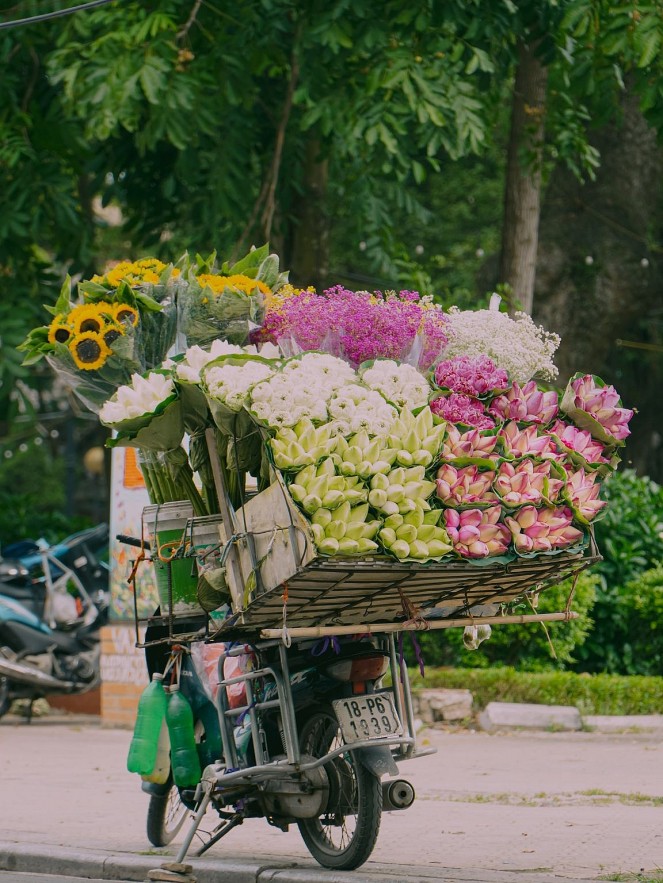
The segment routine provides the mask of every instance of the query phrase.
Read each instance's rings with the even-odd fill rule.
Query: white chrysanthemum
[[[553,380],[559,372],[553,362],[553,356],[560,343],[560,337],[536,325],[528,314],[518,311],[513,318],[496,310],[461,311],[453,306],[449,312],[449,342],[442,354],[444,360],[459,356],[474,356],[485,355],[491,358],[497,367],[505,370],[510,380],[522,384],[535,377],[545,380]]]
[[[344,360],[327,354],[317,353],[306,353],[301,356],[290,360],[285,365],[283,371],[286,375],[293,374],[299,375],[304,383],[315,383],[321,394],[328,396],[336,389],[357,379],[357,375],[353,368]]]
[[[256,353],[256,347],[249,347],[243,348],[219,339],[212,342],[209,350],[196,345],[189,347],[186,351],[182,360],[176,365],[176,379],[190,383],[199,383],[201,379],[201,371],[209,362],[221,356],[252,353]]]
[[[150,372],[145,378],[138,374],[132,374],[131,384],[120,386],[116,392],[102,407],[99,413],[100,421],[107,425],[113,425],[124,420],[141,416],[152,413],[160,404],[173,394],[174,388],[172,377],[154,372]]]
[[[338,389],[331,398],[328,404],[328,409],[331,419],[332,431],[337,434],[348,435],[363,430],[374,436],[387,435],[397,416],[397,411],[385,399],[380,393],[359,384],[349,384]]]
[[[239,411],[247,402],[251,388],[271,376],[274,372],[271,367],[260,362],[248,361],[242,365],[224,364],[226,365],[213,366],[205,372],[205,381],[209,395],[213,398],[221,402],[234,411]]]
[[[416,368],[408,364],[400,364],[392,360],[376,360],[372,366],[362,373],[362,381],[372,389],[381,393],[386,399],[394,404],[400,409],[404,407],[411,409],[423,407],[427,404],[431,389],[430,384]]]

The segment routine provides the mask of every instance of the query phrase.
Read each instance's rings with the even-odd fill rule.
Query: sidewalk
[[[199,883],[247,883],[323,881],[330,883],[419,883],[444,880],[502,883],[550,883],[554,880],[593,880],[611,874],[650,871],[663,867],[663,716],[622,720],[621,733],[604,731],[616,725],[615,719],[595,720],[592,732],[519,732],[490,734],[452,728],[427,730],[420,736],[439,752],[401,765],[401,775],[413,783],[418,797],[410,811],[384,814],[379,839],[371,860],[353,874],[324,871],[311,859],[294,825],[286,835],[260,820],[250,820],[199,859],[190,859]],[[125,771],[130,731],[102,728],[96,718],[51,716],[27,724],[10,716],[0,720],[0,870],[58,873],[112,880],[145,880],[146,872],[176,854],[179,840],[166,849],[153,850],[144,834],[148,797],[141,792],[138,778]],[[212,830],[215,821],[211,813],[205,827]]]

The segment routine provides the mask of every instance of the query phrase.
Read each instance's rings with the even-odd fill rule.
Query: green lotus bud
[[[392,501],[397,503],[401,501],[404,497],[404,489],[402,485],[396,484],[392,484],[387,491],[387,498]]]
[[[351,512],[351,506],[347,501],[343,501],[332,513],[331,520],[346,523],[350,520]]]
[[[299,438],[299,443],[304,451],[309,451],[315,447],[317,443],[317,435],[315,430],[312,425],[308,430],[301,434]]]
[[[345,491],[347,486],[345,478],[342,476],[338,476],[334,475],[334,476],[328,478],[328,483],[327,487],[329,491],[334,490]]]
[[[354,522],[365,522],[368,516],[369,512],[369,506],[367,502],[365,504],[357,506],[352,509],[350,516],[347,521]]]
[[[404,497],[402,501],[398,505],[398,511],[404,515],[408,513],[416,510],[418,501],[416,502],[410,499]]]
[[[382,449],[382,442],[378,439],[374,439],[364,450],[364,459],[372,463],[378,460]]]
[[[340,437],[336,436],[331,438],[320,443],[318,447],[324,452],[328,455],[330,455],[336,451],[338,445],[338,441]]]
[[[304,509],[308,514],[312,514],[314,512],[322,506],[322,501],[320,497],[316,495],[312,494],[308,494],[304,499],[301,504]]]
[[[430,407],[426,405],[415,418],[416,432],[421,439],[430,434],[433,428],[433,416]]]
[[[320,508],[312,514],[311,519],[312,523],[325,527],[329,524],[332,519],[332,512],[325,508]]]
[[[437,525],[442,514],[442,509],[432,509],[428,512],[424,512],[424,523],[430,525]]]
[[[350,539],[357,541],[362,538],[363,534],[364,523],[356,522],[351,522],[346,525],[345,536]]]
[[[402,466],[410,466],[414,463],[412,454],[406,450],[402,449],[397,452],[396,461]]]
[[[380,461],[388,462],[391,467],[395,461],[398,450],[400,447],[400,443],[395,447],[390,447],[382,450],[380,456]]]
[[[270,441],[270,445],[272,450],[274,454],[279,453],[284,454],[286,450],[287,446],[286,442],[279,440],[273,437]]]
[[[308,494],[313,494],[321,497],[329,491],[329,477],[325,475],[321,477],[313,479],[307,486]]]
[[[345,555],[357,554],[359,550],[359,546],[358,541],[345,537],[339,541],[339,554],[347,554]]]
[[[343,492],[345,499],[350,505],[355,506],[367,500],[367,490],[350,489]]]
[[[334,538],[330,537],[326,537],[322,542],[318,544],[318,549],[322,554],[331,555],[336,554],[339,550],[339,541]]]
[[[304,466],[309,465],[316,462],[317,458],[312,452],[310,453],[305,453],[301,456],[296,458],[293,462],[293,468],[300,468]]]
[[[425,468],[420,465],[416,465],[404,470],[404,477],[403,484],[414,481],[418,482],[424,480],[425,476]]]
[[[286,470],[292,467],[292,462],[288,456],[282,453],[278,452],[274,454],[274,461],[277,468],[281,470]]]
[[[335,475],[335,471],[333,462],[330,458],[326,458],[317,466],[316,474],[318,477],[327,476],[331,477]]]
[[[374,489],[369,492],[368,498],[368,502],[377,509],[382,509],[388,501],[387,491],[379,489]]]
[[[330,521],[324,529],[326,536],[335,538],[335,539],[339,540],[345,537],[347,525],[342,521]]]
[[[300,420],[293,428],[294,431],[297,437],[300,438],[304,435],[309,432],[315,432],[315,429],[310,419],[305,417]]]
[[[408,543],[403,540],[398,540],[394,543],[393,543],[389,549],[389,551],[393,554],[400,560],[408,557],[410,552],[410,548]]]
[[[418,499],[414,501],[418,507],[422,509],[423,511],[427,511],[431,509],[431,507],[428,501],[419,497]]]
[[[331,436],[331,424],[327,423],[319,427],[315,430],[316,434],[316,444],[319,445],[332,442],[335,447],[340,436]]]
[[[421,497],[425,499],[429,497],[436,489],[436,483],[433,481],[420,481]]]
[[[295,442],[291,442],[293,443],[288,444],[286,450],[286,454],[292,461],[306,453],[302,446]]]
[[[361,430],[353,436],[350,442],[351,445],[360,448],[362,452],[369,447],[370,443],[370,438],[368,434],[365,430]],[[362,453],[362,459],[364,458]]]
[[[447,532],[444,528],[435,525],[435,534],[433,537],[434,540],[442,542],[446,545],[451,545],[451,541]]]
[[[311,523],[311,528],[314,538],[315,544],[318,545],[325,539],[325,531],[323,527],[319,524]]]
[[[425,467],[429,466],[433,460],[433,455],[428,451],[422,448],[414,452],[413,456],[413,460],[414,464],[421,465]]]
[[[419,540],[416,540],[410,544],[410,557],[420,560],[425,559],[429,557],[429,548],[427,544]]]
[[[300,485],[294,483],[290,484],[288,488],[291,495],[296,502],[301,503],[307,495],[307,490]]]
[[[322,504],[325,508],[334,509],[341,505],[345,499],[343,491],[337,490],[329,490],[322,498]]]
[[[421,444],[421,448],[429,452],[433,457],[437,457],[442,444],[442,440],[441,436],[443,433],[434,433],[424,438]]]
[[[384,522],[384,527],[396,530],[399,527],[404,523],[404,517],[400,513],[396,513],[387,517]]]
[[[343,455],[345,460],[352,463],[357,466],[362,462],[363,458],[363,453],[362,449],[357,446],[353,445],[348,447],[347,451],[345,451]]]
[[[380,459],[373,462],[372,469],[372,475],[381,474],[385,475],[391,470],[391,465],[389,461]]]
[[[370,484],[370,487],[373,489],[387,490],[390,485],[389,477],[385,474],[377,474],[372,477]]]
[[[297,483],[305,487],[308,487],[309,483],[316,478],[316,472],[315,467],[311,465],[303,469],[299,474]]]
[[[278,430],[276,437],[277,440],[286,444],[294,441],[294,442],[298,441],[298,437],[296,433],[292,428],[287,427],[283,427]]]
[[[387,528],[383,528],[379,533],[379,538],[382,543],[386,548],[390,548],[398,539],[396,533],[393,529]]]
[[[393,515],[399,513],[399,504],[392,501],[386,501],[382,507],[379,507],[382,513],[387,516]]]
[[[390,484],[399,484],[403,485],[406,480],[406,470],[402,467],[394,468],[388,476]]]
[[[367,538],[363,538],[358,541],[358,553],[364,555],[371,554],[378,551],[378,544],[372,540]]]
[[[417,538],[417,528],[413,525],[405,523],[396,530],[396,537],[410,543],[414,542]]]
[[[408,513],[404,516],[402,516],[404,523],[412,525],[416,528],[419,529],[424,522],[424,514],[420,508],[415,509],[415,510]]]
[[[453,548],[451,544],[447,544],[439,540],[435,540],[428,541],[428,550],[430,558],[437,558],[442,557],[450,552]]]
[[[356,474],[356,465],[348,461],[342,461],[339,467],[339,470],[343,476],[352,476]]]
[[[362,460],[360,464],[357,467],[357,474],[363,479],[369,478],[372,474],[372,469],[373,465],[371,461],[367,460]]]
[[[425,496],[422,492],[422,486],[420,482],[411,481],[406,483],[403,489],[404,495],[406,497],[409,499],[416,499]]]
[[[437,529],[434,525],[423,525],[418,528],[417,533],[417,539],[423,542],[428,542],[436,537]]]
[[[362,526],[363,527],[362,534],[362,539],[374,539],[376,535],[382,524],[379,520],[374,520],[369,522],[365,522]]]

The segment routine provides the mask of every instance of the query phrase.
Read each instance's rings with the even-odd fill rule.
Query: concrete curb
[[[194,858],[191,862],[197,883],[218,883],[221,878],[226,883],[384,883],[494,883],[559,883],[562,878],[570,883],[571,879],[545,872],[501,871],[480,869],[420,868],[409,874],[405,869],[381,864],[377,868],[365,867],[352,872],[337,872],[298,862],[273,860],[268,863],[236,859],[215,860]],[[53,875],[63,875],[98,880],[144,882],[148,871],[159,867],[163,861],[173,861],[172,855],[156,852],[148,855],[125,853],[113,853],[36,844],[24,844],[0,841],[0,871]],[[574,883],[595,883],[595,878],[573,878]]]

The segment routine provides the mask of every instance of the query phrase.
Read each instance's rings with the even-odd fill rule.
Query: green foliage
[[[617,605],[619,614],[624,624],[625,639],[622,648],[622,666],[624,671],[647,675],[654,675],[663,671],[663,567],[659,566],[643,573],[625,585],[618,595]]]
[[[482,642],[476,650],[468,651],[463,644],[463,630],[458,628],[434,632],[423,632],[417,635],[426,665],[446,665],[483,668],[502,665],[515,666],[524,671],[533,671],[566,667],[574,658],[575,653],[591,630],[592,622],[590,615],[594,603],[598,578],[592,573],[585,571],[578,576],[571,608],[580,615],[576,620],[546,623],[545,629],[541,623],[519,625],[493,625],[490,638]],[[542,591],[536,613],[564,611],[572,586],[571,579]],[[514,613],[532,613],[532,608],[521,604]]]
[[[630,650],[631,642],[632,591],[640,576],[663,562],[663,489],[647,477],[640,477],[632,470],[626,469],[613,474],[604,484],[603,496],[609,501],[604,518],[596,524],[596,538],[603,560],[596,568],[600,580],[596,603],[593,610],[594,628],[578,651],[576,668],[587,671],[602,671],[626,674],[643,674],[650,671],[645,656]],[[663,628],[663,618],[657,621],[656,627]]]
[[[625,676],[602,674],[587,675],[570,672],[523,672],[507,667],[492,667],[488,669],[427,669],[424,680],[415,669],[410,672],[413,688],[446,688],[467,689],[472,691],[476,708],[482,709],[491,701],[571,705],[576,706],[583,715],[630,715],[660,713],[663,703],[663,677]]]

